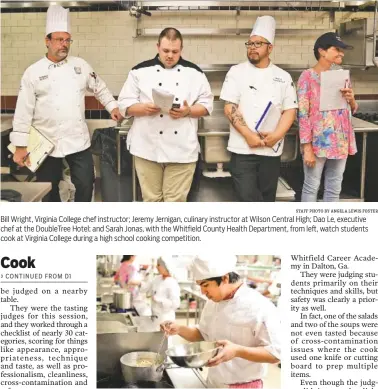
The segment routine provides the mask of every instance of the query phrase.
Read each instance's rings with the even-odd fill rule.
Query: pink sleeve
[[[312,132],[310,116],[309,107],[310,109],[310,85],[309,72],[305,71],[301,75],[298,81],[297,87],[298,99],[298,120],[299,126],[300,144],[312,143]]]
[[[121,287],[123,288],[127,282],[128,278],[128,266],[124,264],[122,264],[119,270],[119,282]]]

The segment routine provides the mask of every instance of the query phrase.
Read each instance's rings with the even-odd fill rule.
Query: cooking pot
[[[114,291],[113,297],[114,303],[116,309],[131,309],[132,307],[132,294],[129,292],[125,290],[116,290],[118,291]]]
[[[157,359],[157,353],[154,352],[141,351],[124,354],[120,360],[123,377],[126,382],[149,381],[157,382],[161,380],[164,369],[170,368],[174,368],[173,363],[165,363],[164,359],[160,354]],[[221,347],[217,347],[216,342],[207,342],[206,341],[179,345],[170,348],[166,351],[166,355],[172,360],[174,364],[180,367],[191,368],[199,368],[205,366],[211,358],[215,357]],[[142,361],[150,361],[152,366],[142,366]]]
[[[156,362],[157,353],[151,352],[141,352],[136,352],[128,353],[122,356],[120,360],[122,372],[125,382],[150,381],[157,382],[161,380],[163,374],[164,368],[158,368],[164,364],[163,357],[159,356],[158,360]],[[151,361],[151,366],[140,366],[140,363],[142,360]]]

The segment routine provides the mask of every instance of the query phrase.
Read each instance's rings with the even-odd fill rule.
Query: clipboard
[[[255,127],[256,132],[257,132],[261,138],[262,136],[260,132],[273,132],[276,128],[281,118],[281,111],[270,101],[269,101]],[[272,147],[273,151],[277,153],[282,143],[283,139],[281,139]]]
[[[347,109],[348,105],[347,101],[343,96],[340,90],[341,89],[349,86],[350,74],[349,70],[333,70],[325,71],[320,73],[320,102],[319,111],[326,111],[343,109]]]
[[[54,150],[55,146],[49,139],[38,131],[35,127],[31,126],[30,128],[27,149],[31,165],[26,167],[33,172],[35,172],[43,162],[51,153]],[[13,144],[9,144],[8,148],[14,155],[16,148]]]

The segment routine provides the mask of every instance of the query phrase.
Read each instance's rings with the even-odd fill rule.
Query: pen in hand
[[[23,159],[22,162],[25,164],[25,163],[28,159],[30,154],[30,152],[28,152]],[[28,166],[30,166],[30,160],[29,163],[26,164]]]
[[[28,158],[30,154],[30,153],[29,151],[23,159],[23,162],[25,162]]]

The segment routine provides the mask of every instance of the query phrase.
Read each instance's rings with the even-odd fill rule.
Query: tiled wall
[[[172,11],[162,12],[152,11],[152,17],[143,16],[139,21],[129,15],[129,11],[79,12],[72,10],[71,15],[73,45],[70,54],[82,57],[88,61],[107,83],[114,95],[118,95],[131,67],[137,63],[156,55],[156,37],[135,37],[137,28],[163,28],[169,26],[180,28],[206,27],[211,28],[250,28],[259,14],[270,14],[276,18],[277,28],[314,29],[332,29],[333,25],[328,12],[312,11],[272,11],[268,12],[250,11],[242,11],[237,18],[235,11]],[[1,33],[2,48],[1,73],[2,80],[1,95],[9,97],[1,103],[13,104],[18,91],[19,84],[23,71],[45,53],[44,38],[46,12],[29,13],[5,13],[1,15],[2,28]],[[226,36],[184,37],[184,58],[199,64],[237,63],[244,60],[246,55],[244,46],[247,36]],[[315,38],[304,31],[297,36],[283,37],[277,36],[272,59],[276,64],[293,64],[307,66],[314,63],[312,49]],[[367,71],[352,71],[355,90],[357,94],[378,94],[378,69],[371,69]],[[342,20],[354,18],[373,17],[373,12],[335,12],[335,26]],[[216,95],[218,96],[225,74],[210,73],[208,76]],[[87,99],[87,109],[96,109],[91,99]],[[292,74],[296,79],[299,74]]]

